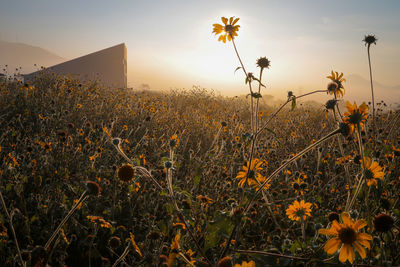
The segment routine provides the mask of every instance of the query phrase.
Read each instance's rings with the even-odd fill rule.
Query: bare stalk
[[[130,241],[121,255],[114,263],[112,266],[112,267],[116,267],[120,262],[124,261],[125,257],[128,255],[131,242],[130,244]]]
[[[25,262],[23,261],[21,252],[17,238],[14,227],[13,226],[12,219],[9,213],[5,202],[2,193],[0,189],[0,196],[3,208],[9,221],[10,227],[13,235],[17,250],[19,259],[20,259],[22,266],[26,266]]]
[[[57,236],[60,230],[68,220],[80,204],[86,199],[88,195],[86,194],[89,192],[85,191],[84,191],[79,199],[73,206],[69,212],[64,218],[53,233],[52,235],[46,243],[44,248],[45,248],[47,251],[55,237]]]

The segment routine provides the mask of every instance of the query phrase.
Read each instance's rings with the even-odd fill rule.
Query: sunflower
[[[243,187],[247,180],[248,185],[253,186],[259,185],[259,181],[265,181],[265,177],[264,177],[259,173],[262,169],[261,165],[265,162],[256,158],[252,160],[251,159],[251,163],[247,162],[242,166],[242,170],[238,172],[236,178],[240,180],[238,184],[238,186]]]
[[[291,205],[290,204],[287,210],[286,208],[286,215],[288,215],[288,218],[294,221],[299,221],[300,219],[304,220],[308,217],[306,216],[311,216],[311,208],[312,204],[303,200],[299,201],[295,200]]]
[[[346,107],[348,111],[344,113],[344,115],[343,122],[347,124],[350,128],[350,130],[349,134],[351,134],[354,130],[354,126],[355,126],[359,125],[361,129],[364,129],[365,124],[368,117],[368,106],[367,106],[364,101],[358,108],[356,104],[357,103],[352,104],[348,101],[346,101]]]
[[[375,185],[377,188],[377,179],[383,180],[384,172],[381,170],[383,169],[376,161],[372,161],[371,158],[367,157],[364,157],[365,171],[365,177],[367,180],[367,185],[370,186]]]
[[[261,187],[261,185],[265,182],[267,178],[265,176],[259,175],[253,180],[250,180],[249,183],[251,186],[257,190]],[[271,185],[269,180],[263,187],[264,190],[268,190],[270,187]]]
[[[229,25],[228,23],[228,19],[224,17],[220,18],[224,24],[225,25],[217,24],[213,24],[214,28],[213,31],[216,35],[221,34],[218,39],[218,41],[223,41],[225,44],[227,38],[229,42],[230,41],[235,37],[233,36],[237,36],[237,30],[238,32],[240,26],[239,25],[235,25],[239,19],[239,18],[234,19],[234,17],[230,17],[229,21]]]
[[[347,79],[343,78],[343,73],[339,74],[340,73],[336,72],[331,71],[331,75],[326,77],[332,80],[332,82],[333,82],[337,84],[337,87],[328,87],[328,91],[331,95],[335,95],[335,97],[343,97],[345,90],[343,84],[346,80]]]
[[[347,212],[343,212],[341,216],[343,223],[341,224],[335,220],[333,221],[330,229],[319,229],[317,233],[321,234],[335,237],[330,239],[325,243],[324,248],[325,252],[330,255],[335,253],[336,251],[340,250],[339,256],[339,260],[344,263],[348,260],[352,264],[355,258],[354,248],[364,260],[366,256],[366,252],[364,246],[370,249],[370,245],[369,241],[372,241],[372,236],[366,233],[358,233],[358,231],[367,225],[366,220],[358,220],[355,222],[351,219],[349,214]]]

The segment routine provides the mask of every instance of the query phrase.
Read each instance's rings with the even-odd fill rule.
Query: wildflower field
[[[287,100],[279,106],[271,106],[262,100],[263,86],[262,73],[270,68],[270,62],[265,56],[256,60],[260,75],[252,75],[242,64],[236,71],[244,73],[249,92],[248,97],[236,98],[224,97],[198,87],[164,93],[105,88],[94,82],[83,82],[67,76],[43,75],[28,84],[12,81],[0,81],[0,188],[1,196],[0,231],[0,266],[170,266],[327,266],[349,264],[364,266],[400,266],[399,198],[400,184],[400,110],[392,110],[372,97],[371,103],[346,103],[346,108],[340,109],[338,103],[346,101],[344,74],[332,70],[323,89],[297,97],[289,91]],[[214,24],[214,34],[220,34],[218,40],[234,46],[234,53],[241,63],[239,52],[234,42],[239,30],[238,19],[221,18],[223,24]],[[325,93],[327,103],[318,107],[298,104],[311,93]],[[364,39],[368,49],[377,40]]]

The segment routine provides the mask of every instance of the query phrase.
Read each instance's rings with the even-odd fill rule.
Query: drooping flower
[[[290,220],[297,221],[301,220],[299,219],[306,220],[307,216],[311,217],[311,208],[312,204],[303,200],[299,201],[295,200],[291,205],[290,204],[287,210],[286,208],[286,214]]]
[[[346,103],[347,112],[344,113],[344,115],[343,122],[347,124],[350,128],[350,130],[349,134],[350,134],[354,131],[354,127],[358,125],[359,125],[361,129],[364,129],[365,124],[368,117],[368,110],[369,110],[368,106],[367,106],[364,101],[358,108],[356,103],[352,104],[348,101]]]
[[[228,23],[228,19],[224,17],[220,18],[224,24],[225,25],[217,24],[213,24],[213,31],[216,35],[220,34],[218,41],[223,41],[225,44],[227,38],[230,42],[234,37],[238,35],[237,32],[238,31],[240,26],[239,25],[235,25],[239,19],[239,18],[234,19],[234,17],[230,17],[229,21],[229,25]]]
[[[333,81],[332,82],[336,83],[337,86],[336,86],[329,84],[327,90],[328,88],[328,92],[332,95],[334,95],[337,97],[343,97],[345,90],[343,84],[346,80],[347,79],[343,78],[343,73],[339,74],[338,72],[331,71],[331,75],[326,77]]]
[[[383,169],[376,161],[372,161],[371,158],[367,157],[364,157],[365,171],[365,177],[367,181],[367,185],[370,186],[375,185],[377,188],[377,179],[383,180],[384,174]]]
[[[334,236],[325,243],[324,248],[325,252],[330,255],[335,253],[336,251],[340,250],[339,256],[339,260],[344,264],[347,260],[352,264],[355,258],[354,248],[363,259],[366,257],[366,252],[364,247],[370,249],[370,241],[372,240],[372,236],[366,233],[359,233],[358,231],[366,226],[367,224],[365,220],[358,220],[355,222],[351,219],[349,213],[343,212],[341,216],[343,223],[339,223],[338,221],[334,220],[332,223],[331,228],[327,229],[319,229],[317,233],[329,236]]]

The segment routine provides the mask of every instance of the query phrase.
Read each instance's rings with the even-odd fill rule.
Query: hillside
[[[42,66],[47,67],[63,62],[65,59],[51,52],[39,47],[21,43],[14,43],[10,42],[0,41],[0,72],[4,72],[5,65],[8,65],[8,73],[13,74],[16,68],[22,67],[21,73],[24,74],[32,72],[36,70]],[[37,67],[33,65],[36,63]]]

